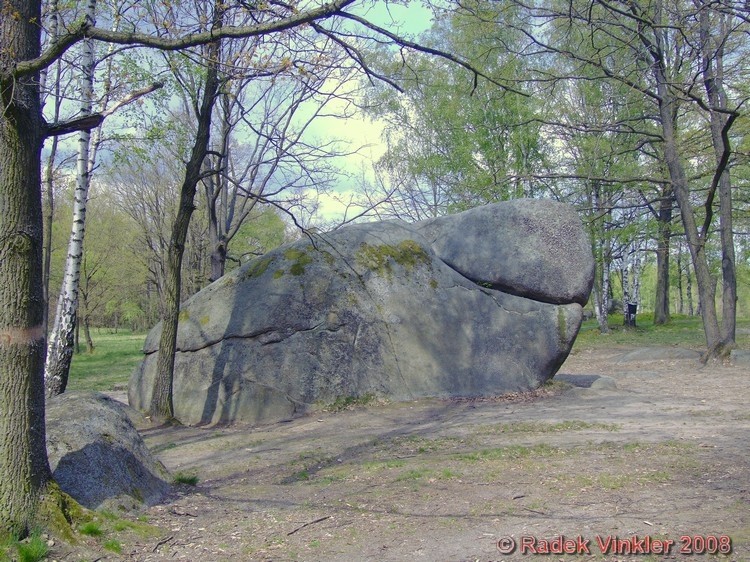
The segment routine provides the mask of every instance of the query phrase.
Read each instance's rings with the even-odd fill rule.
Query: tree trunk
[[[43,251],[43,263],[42,280],[44,307],[43,326],[45,335],[49,333],[49,304],[50,300],[49,287],[51,264],[52,240],[52,229],[54,217],[54,183],[53,176],[54,162],[56,157],[58,144],[58,137],[53,137],[50,152],[45,169],[45,189],[43,227],[44,228],[43,235],[44,242]]]
[[[595,299],[595,312],[599,327],[600,334],[606,334],[610,333],[608,322],[609,306],[609,275],[610,277],[609,263],[602,262],[597,268],[598,288]]]
[[[692,282],[692,277],[690,269],[690,265],[688,262],[685,266],[686,280],[686,289],[688,304],[688,315],[692,317],[695,313],[693,301]]]
[[[670,319],[669,286],[671,225],[673,203],[671,186],[664,186],[659,206],[658,216],[657,264],[654,315],[654,325],[662,325],[668,323]]]
[[[726,114],[727,100],[723,82],[723,39],[727,36],[725,15],[716,13],[719,29],[712,32],[709,18],[711,13],[703,0],[695,0],[700,24],[701,47],[703,52],[703,73],[704,83],[710,107],[710,130],[717,166],[717,172],[720,172],[718,187],[719,203],[719,224],[722,254],[722,307],[721,348],[725,352],[735,347],[736,333],[736,312],[737,290],[734,243],[732,219],[732,203],[731,182],[728,165],[728,158],[730,151],[728,131],[724,130],[727,125],[732,126]],[[718,35],[717,41],[712,40],[712,35]]]
[[[35,525],[40,502],[51,480],[45,443],[44,388],[43,372],[45,349],[45,334],[43,328],[42,254],[41,153],[44,126],[41,115],[38,76],[32,75],[17,79],[11,75],[15,62],[37,58],[40,50],[40,3],[26,0],[5,0],[0,3],[0,91],[2,107],[0,115],[0,206],[2,213],[0,224],[0,364],[0,533],[9,532],[24,535]],[[18,17],[5,17],[10,12]]]
[[[686,236],[696,276],[696,280],[701,308],[701,315],[707,347],[706,359],[721,352],[721,342],[715,300],[715,285],[712,280],[705,251],[705,238],[698,230],[696,222],[684,169],[677,150],[675,134],[672,118],[672,103],[665,103],[663,100],[660,104],[660,111],[664,136],[666,162],[670,173]],[[669,100],[671,96],[666,90],[666,82],[660,93],[662,99]]]
[[[56,135],[52,140],[50,151],[45,168],[45,183],[44,216],[43,221],[44,227],[43,270],[42,277],[44,305],[43,323],[45,334],[49,334],[49,289],[52,243],[52,226],[54,215],[54,168],[59,140]],[[58,0],[50,0],[49,5],[49,43],[52,47],[57,42],[59,23]],[[54,90],[54,104],[53,118],[55,122],[59,120],[61,104],[60,87],[61,63],[58,59],[55,65]],[[40,92],[43,97],[42,105],[49,96],[44,92],[47,88],[49,69],[45,68],[40,74]]]
[[[665,67],[664,54],[660,51],[653,53],[655,58],[652,68],[657,90],[660,122],[664,145],[664,156],[682,221],[695,272],[701,311],[701,315],[708,352],[703,356],[706,360],[722,353],[721,339],[715,302],[715,286],[712,280],[705,250],[705,240],[706,232],[699,232],[692,203],[687,179],[677,146],[675,122],[677,112],[676,99],[670,90]]]
[[[681,248],[682,244],[680,243],[678,247],[677,260],[677,286],[679,302],[678,307],[678,312],[680,315],[684,314],[684,295],[682,279],[683,274],[682,259],[682,250]]]
[[[45,380],[47,393],[51,396],[63,393],[66,387],[73,353],[81,265],[85,228],[86,208],[90,183],[89,163],[90,131],[86,130],[79,132],[76,187],[74,196],[73,219],[62,288],[58,299],[57,308],[53,329],[50,335],[45,370]],[[92,40],[86,38],[82,43],[81,68],[81,116],[90,115],[92,111],[94,68],[94,45]],[[86,17],[94,26],[95,18],[96,0],[89,0]]]
[[[153,419],[164,421],[174,420],[174,411],[172,397],[176,341],[179,318],[181,279],[181,268],[190,219],[194,208],[194,199],[209,144],[212,113],[219,85],[217,62],[219,58],[220,42],[209,45],[206,59],[208,66],[201,105],[198,116],[198,128],[180,193],[177,215],[173,226],[167,260],[167,273],[165,281],[165,312],[162,322],[162,329],[157,360],[157,366],[149,412]],[[221,8],[217,2],[214,27],[221,27]]]

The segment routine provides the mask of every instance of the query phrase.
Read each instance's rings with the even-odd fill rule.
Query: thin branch
[[[439,57],[454,63],[459,66],[471,72],[474,77],[474,87],[476,88],[478,76],[486,80],[506,91],[515,93],[524,97],[531,97],[528,93],[517,90],[479,70],[469,63],[448,52],[418,44],[405,38],[395,34],[386,29],[376,25],[362,17],[346,12],[340,14],[343,18],[352,20],[377,33],[386,37],[395,43],[413,50]]]
[[[161,82],[154,82],[154,83],[132,92],[121,100],[116,103],[111,107],[101,113],[102,117],[105,118],[109,116],[119,109],[131,103],[141,97],[159,89],[165,85]]]

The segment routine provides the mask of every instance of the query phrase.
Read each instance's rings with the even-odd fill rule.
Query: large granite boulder
[[[115,511],[134,509],[158,503],[170,489],[168,472],[162,464],[152,456],[130,419],[127,406],[100,393],[84,393],[69,392],[48,400],[46,407],[47,448],[50,465],[55,479],[62,489],[82,505],[91,509],[107,509]]]
[[[176,418],[190,424],[239,421],[256,423],[283,420],[332,403],[340,398],[374,396],[403,400],[425,397],[477,397],[533,389],[552,377],[565,359],[576,337],[593,279],[593,262],[587,237],[575,212],[569,206],[549,201],[522,200],[483,207],[452,216],[414,224],[397,221],[360,224],[303,239],[277,249],[218,280],[185,303],[180,314],[173,395]],[[146,357],[130,381],[129,400],[133,407],[146,410],[150,402],[160,331],[159,325],[148,335],[144,348]]]

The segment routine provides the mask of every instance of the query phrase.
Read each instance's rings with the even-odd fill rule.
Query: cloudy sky
[[[342,181],[332,193],[321,196],[317,215],[313,219],[312,223],[342,220],[347,211],[346,204],[358,195],[358,184],[363,172],[366,177],[372,178],[372,164],[381,157],[385,149],[382,140],[383,124],[360,115],[344,121],[332,118],[321,120],[316,127],[316,136],[340,139],[348,143],[351,149],[359,149],[358,153],[342,159],[340,165],[351,176],[349,180]],[[415,38],[430,27],[432,12],[417,2],[410,2],[407,6],[390,4],[380,1],[359,5],[356,12],[376,24],[399,33]],[[348,209],[349,217],[357,212],[352,209]]]

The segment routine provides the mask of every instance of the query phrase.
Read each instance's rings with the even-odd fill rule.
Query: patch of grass
[[[44,559],[50,550],[46,542],[39,534],[36,533],[31,535],[28,539],[21,541],[16,544],[16,548],[18,553],[18,562],[38,562]]]
[[[192,475],[187,473],[179,472],[174,475],[173,482],[176,484],[183,484],[192,486],[196,486],[199,481],[198,475]]]
[[[545,433],[552,433],[574,431],[597,430],[603,430],[612,432],[620,430],[619,424],[609,424],[594,422],[588,422],[580,420],[568,420],[560,422],[554,423],[543,421],[524,421],[482,426],[478,428],[481,433],[502,434]]]
[[[95,521],[89,521],[83,525],[79,528],[79,532],[82,534],[93,537],[97,537],[103,535],[103,531],[99,522]]]
[[[112,333],[107,329],[93,329],[92,332],[95,348],[92,353],[83,352],[73,356],[70,372],[68,390],[97,391],[110,390],[116,385],[127,385],[131,374],[135,368],[143,358],[142,348],[145,338],[144,334],[133,333],[127,330],[120,330],[116,333]]]
[[[610,334],[601,335],[596,319],[585,321],[582,325],[573,348],[573,353],[585,349],[595,349],[610,348],[614,346],[633,347],[669,347],[676,346],[700,350],[705,349],[705,338],[701,320],[699,316],[672,315],[671,321],[665,325],[657,326],[653,325],[653,316],[650,312],[637,315],[637,328],[631,328],[623,327],[623,314],[613,314],[609,316]],[[738,329],[737,340],[738,347],[746,349],[750,346],[750,334]],[[750,326],[750,319],[738,319],[737,328]]]
[[[103,544],[103,548],[112,552],[119,554],[122,552],[122,546],[120,542],[113,539],[109,539]]]
[[[309,481],[311,477],[308,471],[309,470],[304,469],[295,473],[291,476],[291,480],[294,481]]]
[[[443,480],[452,480],[460,478],[462,475],[450,469],[446,468],[439,473],[439,478]]]
[[[379,461],[371,461],[363,462],[361,466],[364,470],[371,471],[390,470],[402,467],[406,464],[404,460],[398,459],[389,459],[391,460]]]
[[[352,409],[361,406],[365,406],[372,403],[376,400],[376,396],[371,393],[360,396],[343,396],[337,397],[333,403],[323,408],[326,412],[339,412]]]
[[[544,443],[530,446],[516,445],[486,449],[478,451],[466,453],[459,453],[453,456],[456,460],[460,460],[472,462],[501,460],[515,460],[532,457],[537,458],[546,458],[565,454],[564,450],[556,448]]]
[[[386,449],[392,453],[397,451],[406,454],[422,454],[453,449],[466,445],[466,440],[455,437],[447,437],[429,438],[418,435],[407,435],[393,438],[383,444]]]
[[[159,445],[153,447],[151,452],[155,454],[168,450],[172,449],[177,447],[177,444],[173,442],[170,442]]]
[[[425,478],[434,474],[434,471],[432,469],[424,468],[418,468],[414,469],[411,469],[403,473],[396,478],[396,481],[406,481],[419,480]]]

